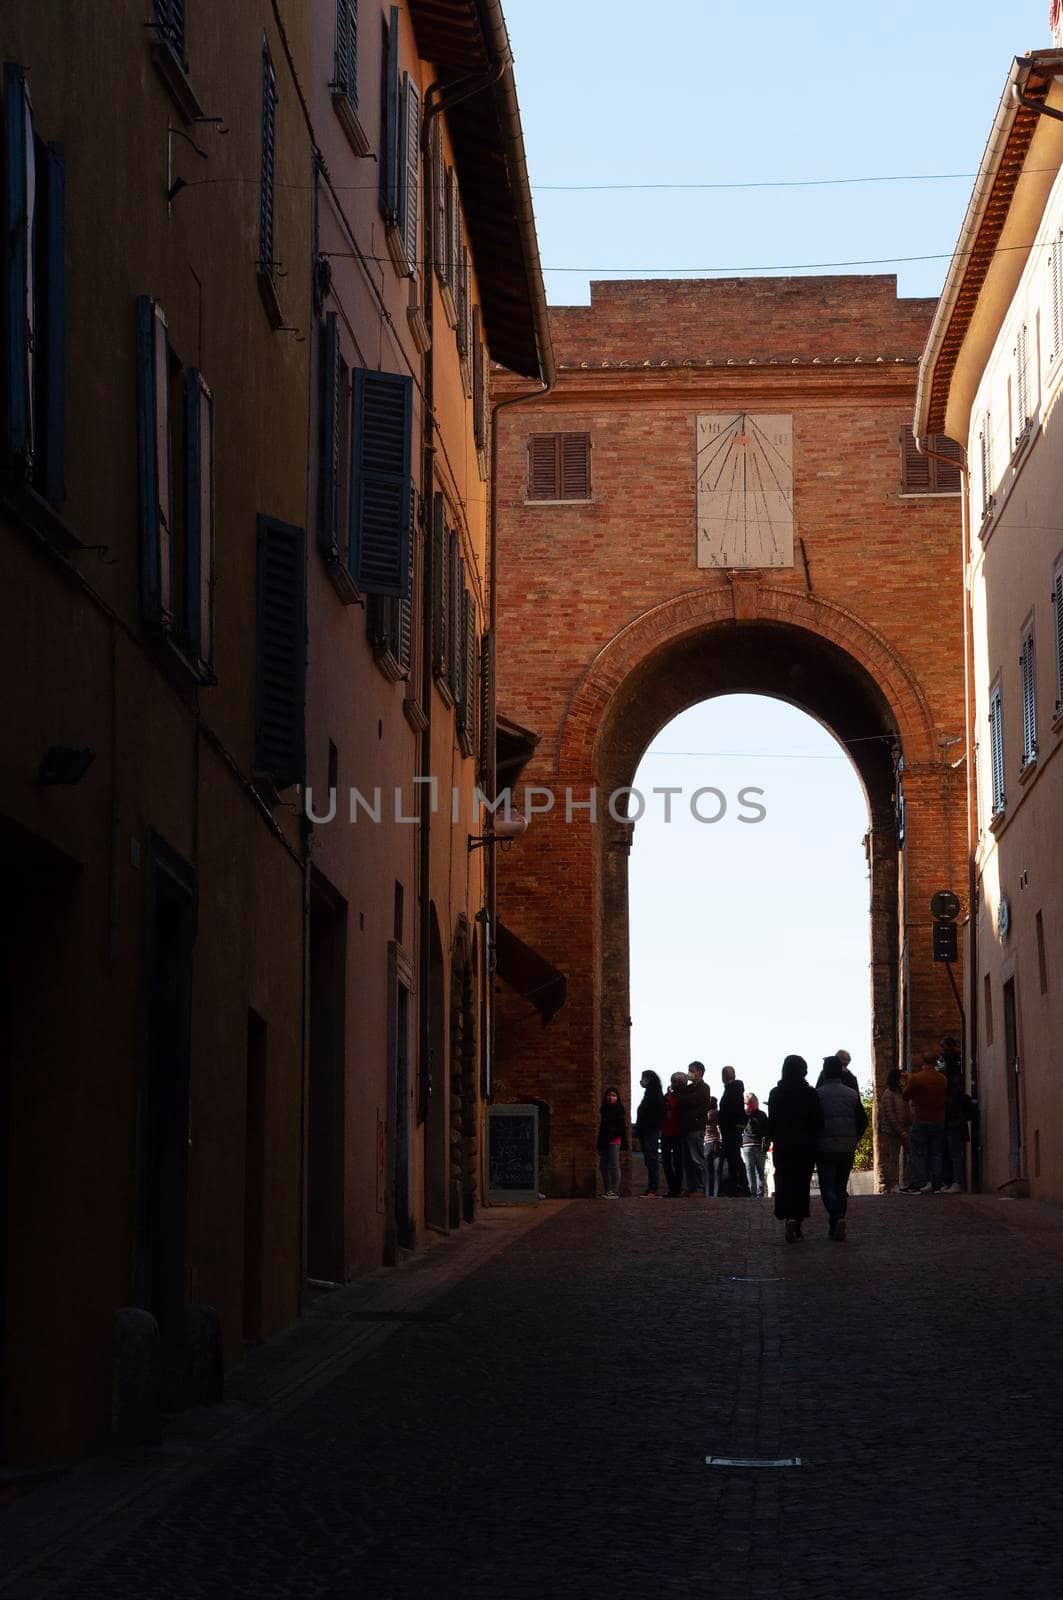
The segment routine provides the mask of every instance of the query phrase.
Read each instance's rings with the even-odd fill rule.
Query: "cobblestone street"
[[[854,1200],[847,1244],[830,1244],[818,1209],[800,1246],[785,1247],[767,1201],[574,1203],[556,1208],[381,1335],[316,1393],[246,1440],[206,1453],[198,1475],[72,1568],[68,1551],[59,1585],[30,1577],[0,1583],[0,1594],[61,1594],[65,1600],[242,1600],[492,1594],[499,1597],[750,1596],[1052,1597],[1063,1592],[1058,1536],[1063,1501],[1057,1457],[1063,1409],[1063,1216],[1031,1202],[896,1197]],[[800,1457],[800,1466],[777,1470],[708,1467],[707,1456]]]

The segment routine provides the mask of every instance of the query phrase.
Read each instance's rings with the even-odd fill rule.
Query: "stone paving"
[[[1023,1201],[899,1196],[853,1200],[848,1243],[830,1244],[818,1209],[801,1245],[785,1247],[768,1201],[576,1202],[552,1213],[419,1308],[428,1315],[396,1323],[313,1392],[246,1438],[235,1438],[113,1543],[40,1592],[70,1600],[270,1600],[489,1594],[501,1600],[707,1595],[797,1597],[885,1595],[1038,1600],[1063,1596],[1063,1484],[1057,1463],[1063,1413],[1063,1214]],[[706,1455],[802,1458],[792,1469],[707,1467]]]

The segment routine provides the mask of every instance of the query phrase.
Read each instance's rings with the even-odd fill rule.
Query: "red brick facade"
[[[499,914],[504,923],[566,973],[568,1002],[544,1030],[505,988],[500,991],[495,1098],[544,1100],[551,1106],[550,1186],[557,1193],[593,1193],[594,1129],[603,1062],[614,1080],[624,1081],[628,1058],[627,857],[631,824],[609,817],[603,797],[632,780],[644,748],[673,715],[718,692],[767,692],[798,703],[848,740],[869,797],[872,876],[872,979],[876,1077],[959,1023],[944,969],[931,961],[928,901],[933,890],[965,880],[963,751],[963,676],[959,498],[901,495],[899,432],[911,415],[916,367],[934,304],[897,299],[894,278],[596,283],[591,308],[559,308],[551,318],[561,377],[553,394],[498,414],[499,547],[498,710],[541,736],[524,782],[552,786],[559,803],[500,864]],[[794,566],[729,572],[696,567],[695,418],[703,412],[789,413],[793,416]],[[563,430],[591,435],[591,500],[535,504],[527,499],[528,438]],[[565,821],[564,790],[570,784],[577,800],[598,785],[602,812],[595,826],[582,811]],[[905,839],[898,851],[896,759],[904,759]]]

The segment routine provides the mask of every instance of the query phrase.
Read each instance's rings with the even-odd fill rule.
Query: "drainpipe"
[[[964,692],[968,845],[968,926],[967,981],[968,1001],[964,1028],[971,1098],[978,1100],[977,1039],[978,1035],[977,930],[976,898],[978,893],[977,860],[978,830],[975,755],[975,708],[973,650],[973,614],[969,581],[970,559],[970,477],[965,450],[960,461],[931,449],[924,438],[916,438],[917,450],[928,457],[959,468],[961,475],[961,535],[964,605]],[[972,1192],[980,1187],[980,1133],[978,1143],[972,1138],[970,1185]]]

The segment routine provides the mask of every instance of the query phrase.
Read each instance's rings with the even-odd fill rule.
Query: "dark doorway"
[[[266,1159],[267,1023],[254,1012],[249,1010],[247,1034],[245,1107],[245,1189],[244,1222],[243,1335],[244,1343],[256,1343],[262,1338],[263,1320],[263,1285]]]
[[[148,912],[146,931],[147,1051],[139,1098],[139,1225],[135,1264],[135,1302],[151,1311],[158,1323],[162,1356],[164,1405],[182,1405],[187,1296],[187,1206],[190,1129],[190,1065],[193,944],[195,933],[193,874],[191,868],[156,836],[149,839]]]
[[[343,1282],[345,1274],[344,1247],[345,1009],[347,904],[316,871],[311,882],[310,935],[310,1043],[307,1173],[307,1276],[322,1282]]]
[[[450,1137],[449,1222],[453,1229],[474,1219],[478,1189],[478,1057],[476,1031],[476,986],[474,966],[469,953],[467,931],[463,931],[456,943],[452,963],[450,1050]]]
[[[1005,1063],[1007,1082],[1009,1137],[1009,1177],[1022,1177],[1025,1154],[1023,1146],[1021,1070],[1015,980],[1011,979],[1003,984]]]
[[[447,1226],[448,1091],[445,1022],[445,966],[438,921],[433,905],[431,913],[431,929],[429,959],[429,1056],[427,1066],[427,1097],[424,1140],[425,1215],[427,1226],[444,1230]]]
[[[415,1242],[415,1229],[410,1212],[410,1134],[413,1110],[410,1065],[410,1024],[413,971],[407,955],[395,941],[390,941],[388,953],[386,1188],[388,1197],[385,1214],[384,1262],[389,1265],[395,1261],[399,1247],[410,1248]]]

